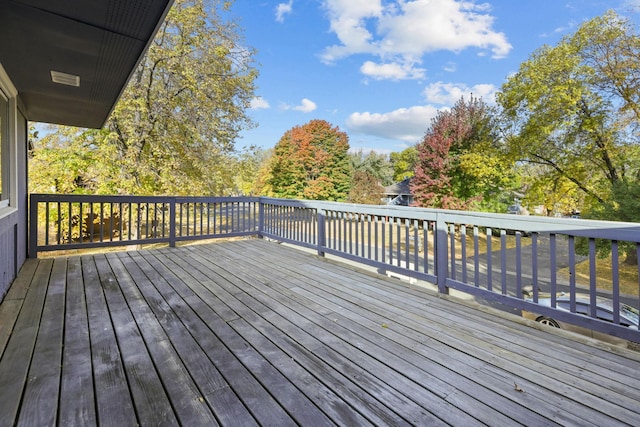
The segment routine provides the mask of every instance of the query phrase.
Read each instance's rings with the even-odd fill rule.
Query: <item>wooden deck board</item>
[[[0,307],[0,425],[52,425],[310,425],[640,425],[640,355],[629,350],[615,349],[529,327],[525,321],[440,297],[427,290],[327,260],[288,247],[259,240],[241,241],[34,261],[29,261]]]
[[[123,356],[118,345],[113,323],[100,281],[94,257],[81,257],[82,275],[85,286],[85,293],[91,350],[91,357],[98,422],[102,424],[115,425],[132,425],[136,423],[135,407],[129,388],[123,362]]]
[[[62,351],[64,323],[66,276],[67,264],[65,259],[56,259],[53,265],[43,309],[34,352],[27,379],[27,383],[24,394],[24,403],[20,412],[19,425],[51,425],[56,422],[58,410],[58,399],[61,370]]]
[[[181,301],[175,301],[173,306],[166,301],[133,258],[123,254],[122,260],[125,266],[132,276],[141,293],[173,345],[177,348],[177,352],[189,373],[197,385],[202,397],[212,409],[217,419],[222,423],[231,422],[236,419],[252,420],[252,415],[229,384],[212,357],[205,352],[206,341],[199,342],[198,337],[192,335],[183,320],[188,323],[192,321],[190,317],[180,318],[181,310],[185,306]]]
[[[141,336],[158,372],[163,384],[170,384],[166,391],[177,418],[182,425],[217,425],[216,418],[210,410],[192,378],[180,358],[165,332],[147,304],[121,260],[116,256],[109,254],[107,257],[113,272],[117,276],[124,296],[140,329]]]
[[[60,393],[59,424],[67,426],[95,425],[97,418],[95,407],[95,399],[91,357],[91,347],[84,285],[82,275],[81,259],[77,256],[67,260],[67,275],[65,325]]]
[[[460,399],[459,406],[465,407],[485,422],[491,421],[495,425],[511,425],[512,421],[496,410],[473,397],[474,393],[480,394],[480,388],[474,389],[472,384],[466,384],[464,393],[453,394],[456,385],[444,381],[433,373],[435,366],[420,366],[425,359],[412,357],[416,354],[409,349],[389,344],[388,346],[378,345],[378,331],[354,326],[350,328],[342,322],[336,320],[339,313],[318,313],[308,308],[313,305],[310,300],[299,301],[298,293],[289,291],[290,288],[278,281],[270,280],[268,289],[276,290],[279,300],[274,299],[260,287],[256,286],[251,293],[252,297],[257,298],[271,311],[277,313],[296,324],[310,323],[304,328],[322,331],[320,336],[327,337],[323,342],[327,347],[339,352],[349,360],[360,360],[360,368],[374,372],[388,384],[400,391],[404,391],[409,398],[421,400],[432,400],[436,398]],[[436,416],[454,424],[471,422],[464,414],[457,414],[449,408]],[[246,283],[263,283],[269,280],[269,276],[262,273],[264,269],[253,269],[244,273]],[[345,336],[358,337],[358,341],[350,346],[344,339]],[[384,328],[381,322],[374,327],[378,329]],[[402,377],[396,376],[396,371],[401,373]],[[421,384],[429,384],[426,390]],[[456,376],[452,372],[449,377]]]
[[[221,317],[215,311],[212,307],[220,308],[220,300],[214,300],[213,304],[209,305],[182,282],[180,278],[176,277],[173,271],[182,271],[182,279],[188,273],[175,265],[172,270],[162,269],[157,270],[185,300],[189,299],[190,305],[194,311],[216,334],[219,339],[208,343],[211,345],[224,344],[253,375],[258,379],[292,416],[298,423],[308,424],[312,421],[318,421],[324,418],[311,401],[301,394],[295,392],[292,384],[276,369],[267,363],[253,347]],[[152,255],[146,254],[147,261],[157,261]],[[229,360],[233,363],[229,355],[225,354],[223,357]],[[331,423],[327,417],[324,422]],[[218,352],[224,348],[220,345]],[[284,394],[284,398],[279,397]],[[238,319],[237,315],[233,318]]]
[[[592,401],[591,393],[595,385],[604,396],[609,388],[613,392],[626,375],[617,376],[614,371],[623,364],[618,364],[606,370],[594,368],[587,362],[571,363],[579,356],[586,354],[583,347],[576,351],[572,346],[562,346],[564,351],[555,352],[548,355],[540,351],[546,344],[540,339],[537,348],[532,349],[538,350],[539,356],[545,358],[544,365],[526,355],[519,356],[526,342],[531,341],[530,337],[516,337],[519,342],[507,341],[497,331],[507,332],[513,325],[504,326],[494,322],[495,316],[488,334],[483,331],[473,332],[474,337],[463,337],[464,344],[484,348],[487,344],[502,346],[504,350],[514,354],[514,359],[529,371],[547,372],[549,377],[567,383],[571,383],[574,388],[582,388],[584,399],[588,402]],[[400,298],[393,298],[394,302],[399,300],[404,304],[404,308],[397,308],[395,311],[399,317],[409,308],[418,316],[426,316],[419,324],[435,327],[441,319],[450,319],[442,323],[440,332],[445,334],[449,331],[468,329],[463,325],[459,328],[452,328],[453,322],[459,323],[460,317],[459,313],[452,314],[447,311],[438,311],[433,318],[429,319],[428,312],[433,312],[437,303],[427,308],[410,299],[404,301]],[[368,305],[367,310],[374,311],[373,305],[380,302],[377,298],[362,297],[362,293],[367,294],[366,285],[353,283],[347,276],[334,291],[338,295],[337,299],[343,302],[350,299],[350,295],[354,296],[353,303],[344,310],[348,315],[354,315],[360,306]],[[640,399],[636,384],[624,388],[624,398],[615,397],[615,406],[622,406],[631,411],[628,415],[630,421],[636,417],[637,403]],[[601,413],[585,414],[581,403],[576,406],[576,416],[587,416],[584,422],[598,422]],[[385,301],[377,309],[382,313],[394,312],[394,306]],[[593,406],[606,413],[608,406],[606,401],[593,401]],[[311,289],[322,292],[322,288],[317,282],[310,285]],[[634,372],[625,372],[636,379],[638,374],[637,368]],[[552,367],[565,363],[565,368],[561,370]],[[372,288],[376,295],[381,295],[379,288]],[[578,374],[587,381],[582,382],[576,379]],[[387,321],[389,326],[393,324],[391,319],[382,319],[383,322]],[[334,268],[330,274],[335,274],[341,268]],[[469,317],[478,316],[475,310]],[[351,289],[351,294],[347,294],[346,288]],[[545,366],[551,361],[551,369]],[[612,396],[622,391],[618,389]],[[514,368],[514,375],[519,371]],[[469,324],[473,325],[471,318]],[[555,387],[550,385],[550,390]]]
[[[0,402],[0,426],[13,425],[18,416],[21,400],[15,396],[21,396],[27,381],[27,377],[40,324],[40,319],[44,304],[50,274],[53,264],[53,260],[45,260],[39,263],[33,277],[33,282],[40,283],[42,286],[30,287],[26,293],[23,304],[15,322],[10,338],[0,361]]]

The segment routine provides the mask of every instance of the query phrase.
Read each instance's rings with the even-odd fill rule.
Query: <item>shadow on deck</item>
[[[444,298],[427,290],[316,257],[282,245],[255,239],[135,252],[126,252],[28,261],[0,307],[0,425],[204,425],[483,425],[640,425],[640,353],[614,348],[559,331],[549,332],[528,326],[522,319]]]

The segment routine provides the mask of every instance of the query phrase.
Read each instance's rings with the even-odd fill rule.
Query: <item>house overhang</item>
[[[4,0],[0,4],[0,61],[16,88],[28,119],[33,121],[94,128],[101,128],[173,4],[172,0]]]

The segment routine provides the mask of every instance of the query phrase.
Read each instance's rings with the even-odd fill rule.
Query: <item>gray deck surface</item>
[[[438,296],[422,288],[361,271],[278,244],[254,239],[179,247],[28,261],[0,307],[0,425],[208,425],[322,426],[331,425],[453,425],[457,426],[570,425],[589,426],[640,425],[640,354],[591,344],[587,339],[572,340],[562,333],[548,333],[517,319]]]

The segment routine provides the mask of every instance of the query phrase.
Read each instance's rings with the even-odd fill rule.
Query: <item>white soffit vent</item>
[[[51,80],[55,83],[77,87],[81,86],[80,85],[80,77],[76,75],[69,74],[59,71],[51,70]]]

